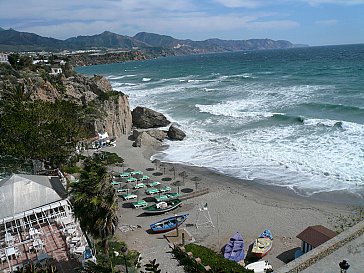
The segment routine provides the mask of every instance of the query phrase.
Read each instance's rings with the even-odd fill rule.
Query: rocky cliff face
[[[120,92],[113,91],[112,87],[107,79],[101,76],[86,77],[86,76],[75,74],[70,77],[66,77],[63,75],[50,75],[46,73],[38,73],[20,72],[20,74],[15,76],[10,80],[4,80],[4,77],[0,77],[0,87],[9,84],[19,82],[24,83],[26,93],[28,93],[31,100],[41,100],[55,102],[58,100],[67,100],[79,105],[92,108],[96,110],[96,114],[88,116],[88,126],[91,132],[107,131],[110,136],[118,137],[131,132],[132,118],[127,95]]]
[[[105,115],[99,119],[95,119],[95,131],[104,131],[108,132],[108,134],[112,136],[119,137],[122,135],[128,134],[131,132],[132,120],[131,113],[127,96],[123,94],[124,95],[115,96],[108,99],[103,102],[101,106],[102,112]]]

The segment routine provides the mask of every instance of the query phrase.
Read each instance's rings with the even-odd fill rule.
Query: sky
[[[19,31],[32,32],[43,36],[64,39],[80,35],[90,35],[99,34],[105,30],[124,35],[133,36],[137,33],[142,31],[168,35],[181,39],[203,40],[210,38],[231,39],[235,40],[257,38],[267,38],[275,40],[288,40],[295,44],[324,45],[364,43],[364,0],[59,0],[0,0],[0,27],[7,29],[12,28]]]

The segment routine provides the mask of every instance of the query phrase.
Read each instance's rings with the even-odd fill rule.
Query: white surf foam
[[[144,82],[148,82],[152,80],[151,78],[142,78],[143,83]]]

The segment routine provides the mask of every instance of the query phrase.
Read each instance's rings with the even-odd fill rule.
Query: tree
[[[79,219],[81,228],[92,235],[93,237],[102,241],[103,248],[105,253],[108,253],[108,240],[114,235],[118,222],[117,212],[118,206],[116,193],[110,182],[110,179],[105,165],[94,158],[87,158],[84,163],[84,169],[81,173],[80,182],[72,184],[71,197],[74,206],[75,216]]]
[[[35,159],[48,163],[54,167],[58,167],[69,158],[74,151],[79,140],[86,136],[85,116],[81,107],[66,101],[57,101],[54,103],[42,101],[31,101],[27,99],[27,94],[24,90],[24,86],[20,85],[14,89],[12,93],[6,92],[5,97],[0,106],[0,154],[15,157],[21,159],[25,162]]]

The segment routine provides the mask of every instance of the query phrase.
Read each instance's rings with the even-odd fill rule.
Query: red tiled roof
[[[316,247],[320,245],[329,240],[337,235],[337,233],[321,225],[317,225],[313,226],[310,226],[298,235],[296,237],[309,244],[314,247]]]

